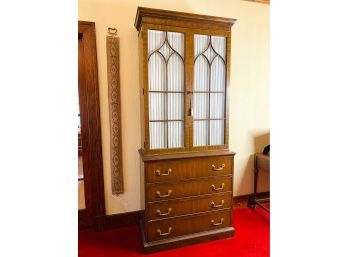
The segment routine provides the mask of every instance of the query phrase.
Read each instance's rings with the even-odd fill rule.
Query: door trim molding
[[[85,201],[86,207],[86,216],[79,215],[79,228],[86,226],[96,228],[101,217],[105,217],[104,183],[103,178],[102,148],[101,137],[100,110],[97,59],[95,24],[94,22],[78,21],[78,38],[82,40],[83,53],[84,57],[84,61],[81,68],[83,69],[85,81],[84,82],[79,81],[79,100],[80,106],[81,128],[82,150],[84,170]]]

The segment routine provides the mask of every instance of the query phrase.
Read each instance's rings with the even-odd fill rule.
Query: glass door
[[[194,72],[193,95],[193,147],[206,146],[225,145],[225,129],[226,113],[225,109],[226,89],[226,37],[195,34],[194,37]]]
[[[184,126],[184,101],[185,96],[184,75],[184,61],[185,55],[184,51],[185,47],[184,37],[184,33],[155,30],[148,30],[148,102],[149,150],[158,149],[179,148],[184,147]]]

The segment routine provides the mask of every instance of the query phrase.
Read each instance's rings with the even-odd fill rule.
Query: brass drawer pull
[[[215,165],[212,165],[212,170],[215,171],[220,171],[224,170],[225,166],[225,165],[223,162],[222,165],[219,167],[215,167]]]
[[[218,191],[223,189],[225,185],[223,182],[220,187],[216,188],[214,184],[211,185],[213,191]]]
[[[162,198],[169,197],[171,195],[172,191],[173,190],[169,189],[167,194],[165,195],[161,195],[160,191],[157,191],[156,193],[158,197]]]
[[[213,200],[211,203],[211,207],[214,208],[218,208],[223,206],[224,204],[224,199],[223,201],[222,199],[221,204],[215,204]]]
[[[223,224],[224,220],[224,218],[222,218],[221,217],[220,222],[217,223],[216,224],[214,220],[211,220],[212,227],[213,226],[218,226]]]
[[[164,233],[162,233],[160,229],[157,229],[157,234],[158,232],[159,236],[164,236],[169,235],[172,231],[172,227],[169,227],[168,232]]]
[[[162,173],[161,172],[161,171],[157,169],[155,172],[156,176],[166,176],[171,175],[169,174],[173,171],[172,170],[170,167],[166,172]]]
[[[161,213],[161,211],[159,210],[156,211],[159,217],[160,216],[166,216],[170,214],[172,210],[172,208],[169,208],[167,212],[168,213]]]

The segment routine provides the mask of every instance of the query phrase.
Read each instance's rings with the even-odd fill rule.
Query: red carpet
[[[136,226],[115,229],[110,231],[102,232],[94,232],[90,230],[85,230],[79,231],[78,248],[80,257],[94,257],[98,256],[105,257],[142,256],[161,257],[229,257],[233,256],[238,257],[268,257],[270,253],[270,215],[258,207],[254,210],[247,208],[237,209],[233,211],[234,219],[235,237],[180,248],[151,254],[143,254],[141,245],[140,228]]]

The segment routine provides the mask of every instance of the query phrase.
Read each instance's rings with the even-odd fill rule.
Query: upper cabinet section
[[[142,131],[143,151],[147,154],[157,154],[175,152],[228,149],[228,99],[230,56],[231,27],[236,20],[233,19],[192,14],[139,7],[134,25],[139,32],[139,52],[141,103]]]

